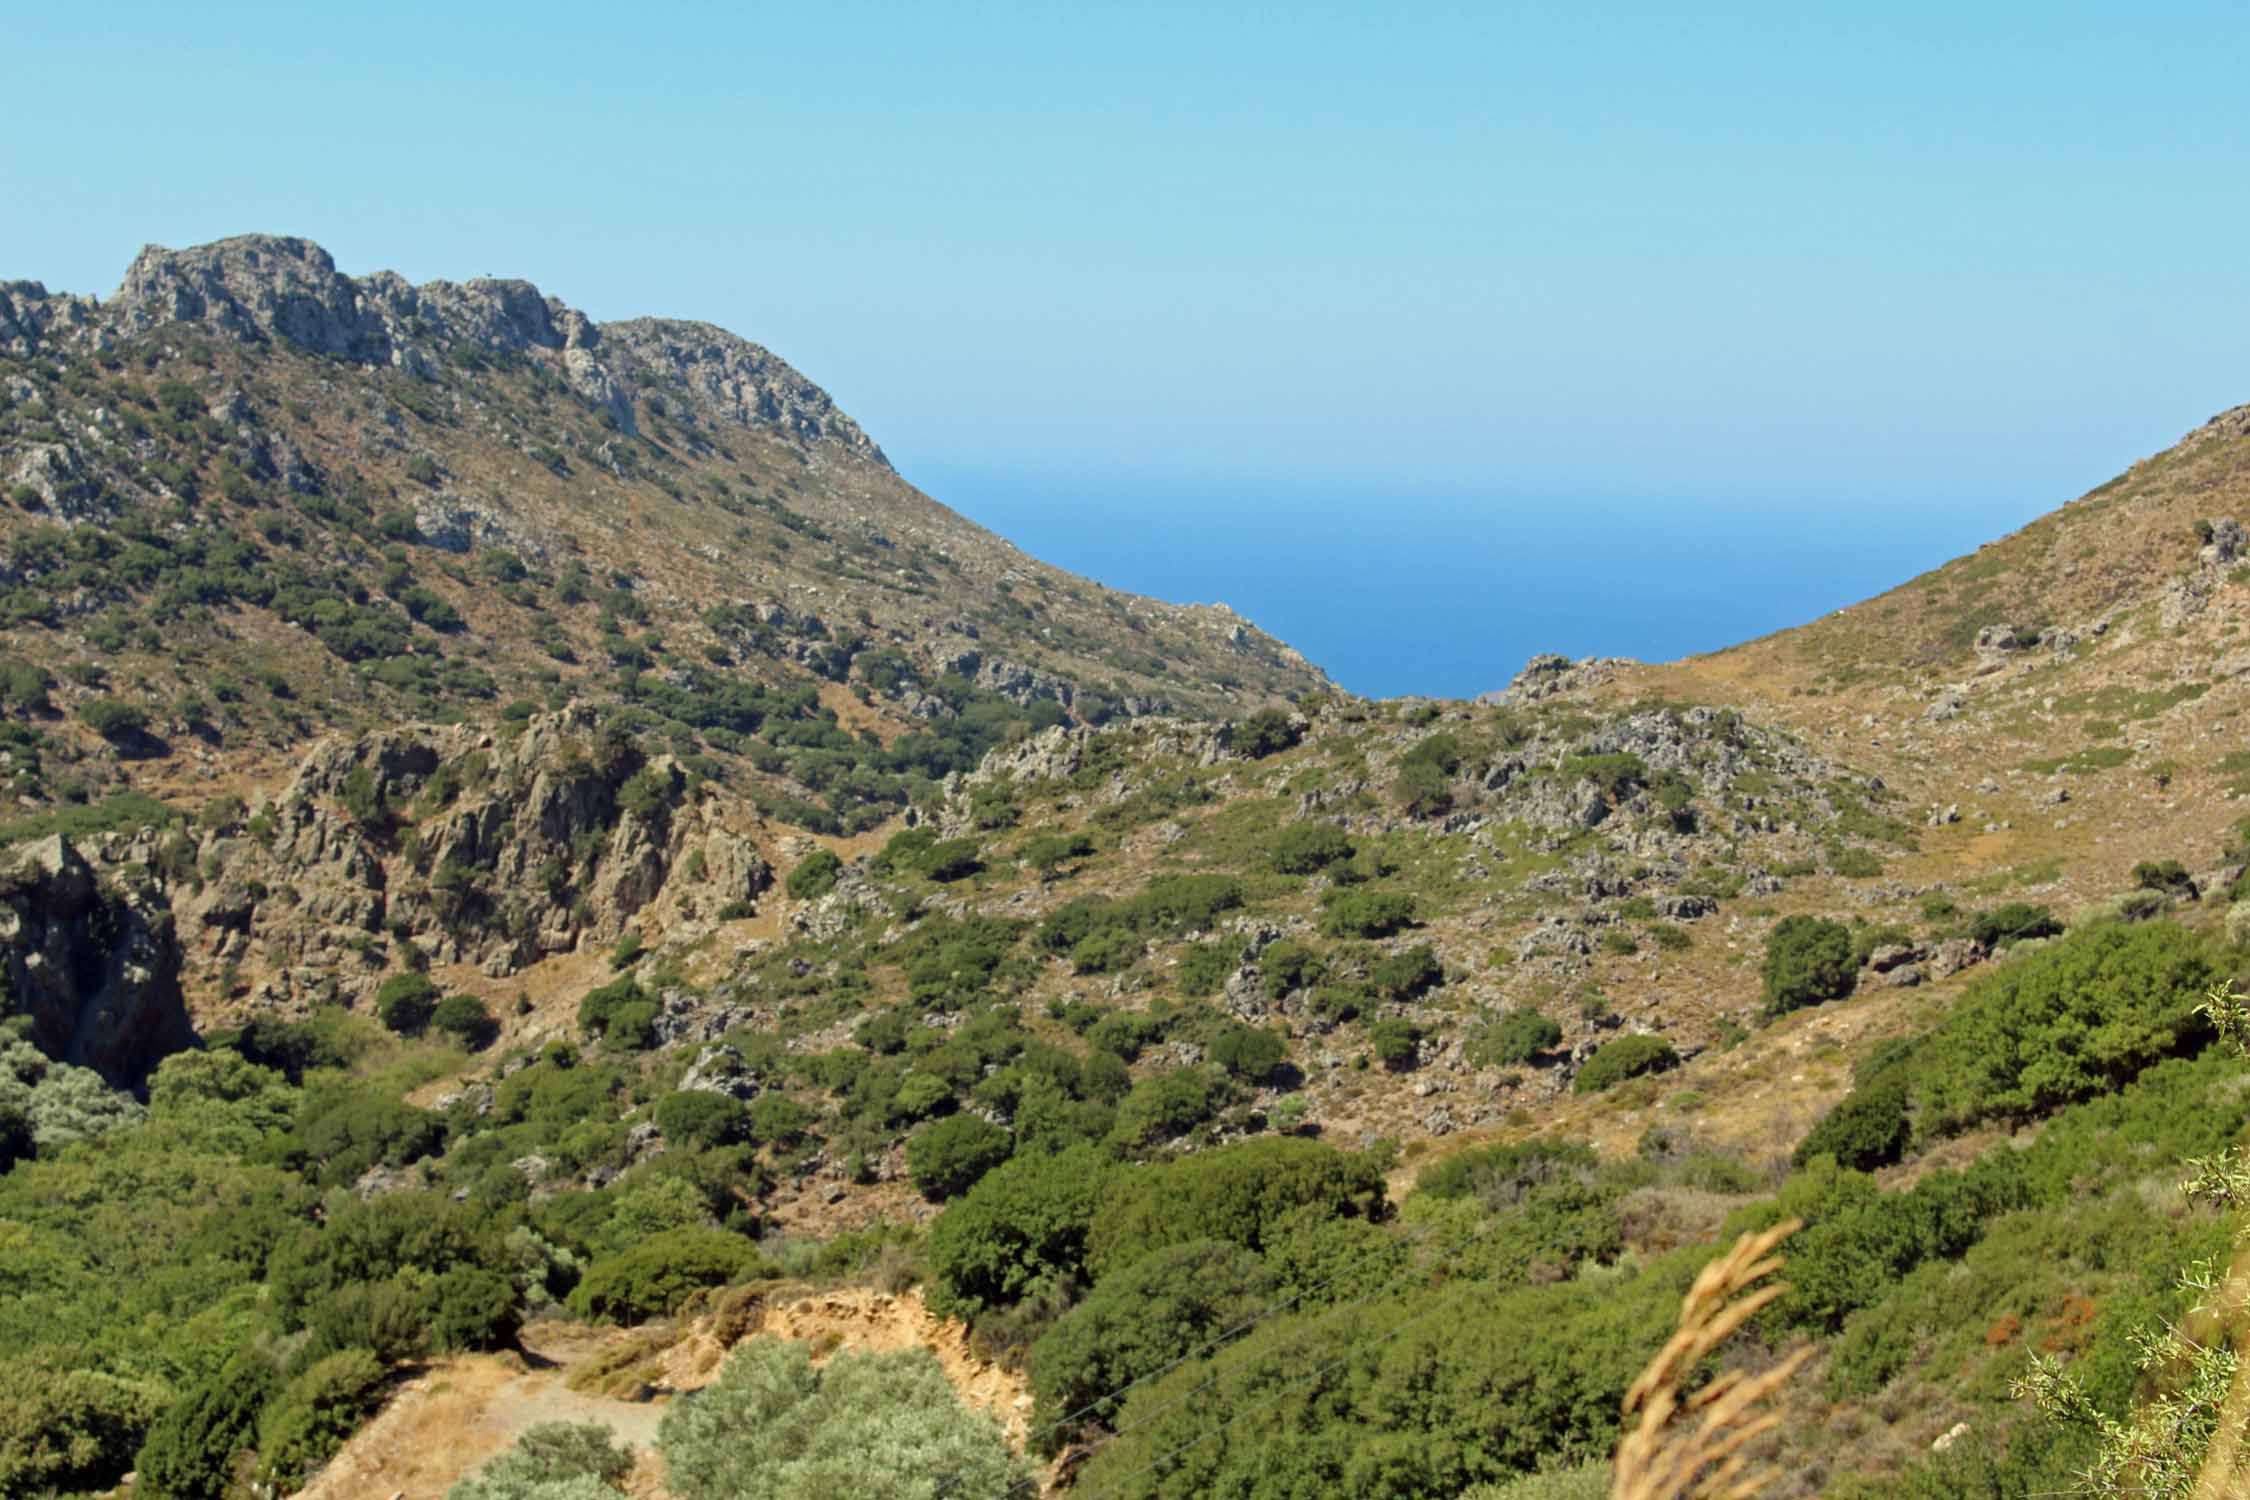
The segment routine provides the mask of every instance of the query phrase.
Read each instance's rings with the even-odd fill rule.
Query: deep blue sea
[[[909,476],[935,497],[1049,562],[1116,587],[1178,602],[1223,602],[1301,650],[1345,687],[1361,694],[1466,696],[1505,685],[1529,656],[1546,651],[1664,660],[1728,645],[1809,620],[1882,591],[2031,519],[2038,509],[1975,501],[1904,506],[1809,498],[1796,504],[1629,500],[1586,501],[1324,490],[1316,487],[952,472]]]

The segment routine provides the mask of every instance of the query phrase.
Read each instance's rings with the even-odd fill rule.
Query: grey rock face
[[[574,393],[607,412],[622,433],[635,434],[639,405],[652,399],[696,410],[720,425],[777,430],[814,452],[837,452],[889,467],[880,449],[819,387],[769,351],[707,324],[648,318],[603,327],[522,279],[492,279],[412,285],[393,272],[348,277],[321,247],[303,239],[252,234],[179,251],[149,245],[136,258],[110,302],[50,297],[35,283],[0,284],[0,347],[31,348],[64,330],[139,335],[172,324],[195,324],[247,342],[280,343],[328,357],[426,374],[462,348],[500,358],[547,357]]]
[[[1629,659],[1589,657],[1576,662],[1558,654],[1548,653],[1532,657],[1505,690],[1479,695],[1478,703],[1526,704],[1598,685],[1613,678],[1620,667],[1634,665]]]
[[[94,1069],[113,1085],[136,1086],[162,1057],[193,1044],[194,1036],[177,983],[181,954],[171,915],[153,893],[106,884],[70,843],[57,834],[20,849],[0,875],[0,968],[19,1007],[31,1017],[33,1043],[49,1058]]]
[[[1997,658],[2021,651],[2036,643],[2036,634],[2028,636],[2012,624],[1994,624],[1980,628],[1973,647],[1980,657]]]

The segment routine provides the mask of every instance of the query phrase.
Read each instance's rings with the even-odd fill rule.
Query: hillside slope
[[[2170,1279],[2223,1228],[2174,1189],[2169,1163],[2238,1138],[2250,1105],[2191,1005],[2245,963],[2250,417],[2232,412],[2104,488],[1970,557],[1804,628],[1669,665],[1539,659],[1491,701],[1362,703],[1228,616],[1136,601],[1041,567],[911,491],[827,397],[764,351],[692,324],[592,324],[519,284],[346,279],[302,242],[254,240],[142,257],[110,303],[0,289],[8,774],[21,806],[0,871],[2,1235],[20,1275],[0,1303],[0,1379],[41,1395],[0,1411],[14,1481],[80,1489],[194,1454],[280,1484],[307,1472],[293,1423],[331,1357],[366,1356],[396,1380],[422,1354],[509,1344],[526,1315],[662,1325],[697,1289],[789,1278],[910,1283],[1027,1384],[1029,1445],[1093,1495],[1372,1493],[1435,1500],[1609,1451],[1623,1383],[1663,1338],[1688,1278],[1734,1228],[1805,1216],[1796,1295],[1745,1333],[1743,1365],[1822,1342],[1776,1437],[1792,1494],[2020,1494],[2078,1449],[2031,1440],[2005,1390],[2027,1347],[2079,1358],[2112,1409],[2134,1390],[2130,1338],[2181,1309]],[[1929,1455],[1966,1431],[1990,1485]],[[380,1490],[380,1443],[338,1472]]]
[[[642,318],[603,326],[516,280],[410,286],[393,274],[347,278],[311,243],[253,235],[184,251],[144,250],[108,301],[0,283],[0,628],[19,668],[7,691],[20,704],[43,671],[65,711],[96,695],[118,698],[162,741],[185,735],[224,749],[293,746],[321,728],[489,713],[513,701],[555,704],[584,695],[629,703],[752,682],[779,691],[846,683],[873,711],[825,701],[815,716],[882,735],[952,719],[983,700],[1096,722],[1121,714],[1228,715],[1324,684],[1318,669],[1220,606],[1180,606],[1124,595],[1042,564],[914,490],[828,395],[768,351],[706,324]]]

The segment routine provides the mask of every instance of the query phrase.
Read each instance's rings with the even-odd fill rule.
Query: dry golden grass
[[[1803,1223],[1794,1219],[1759,1234],[1742,1236],[1727,1254],[1704,1269],[1683,1300],[1679,1329],[1627,1392],[1623,1405],[1628,1420],[1638,1413],[1640,1421],[1621,1441],[1615,1463],[1614,1500],[1752,1500],[1779,1477],[1774,1471],[1749,1466],[1747,1446],[1780,1423],[1780,1415],[1763,1407],[1815,1353],[1810,1346],[1795,1351],[1761,1375],[1729,1370],[1692,1394],[1681,1391],[1692,1370],[1753,1316],[1788,1290],[1786,1283],[1763,1282],[1781,1267],[1783,1260],[1770,1252]]]

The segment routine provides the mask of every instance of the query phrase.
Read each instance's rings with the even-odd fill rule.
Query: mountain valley
[[[960,1438],[960,1489],[938,1493],[1524,1500],[1605,1493],[1624,1390],[1669,1334],[1684,1289],[1736,1234],[1800,1218],[1784,1297],[1714,1366],[1756,1372],[1817,1347],[1758,1447],[1786,1495],[2026,1496],[2069,1485],[2092,1451],[2010,1394],[2034,1353],[2064,1361],[2113,1417],[2177,1375],[2133,1364],[2134,1338],[2193,1309],[2180,1274],[2228,1251],[2227,1220],[2181,1193],[2184,1163],[2237,1145],[2250,1099],[2198,1007],[2250,954],[2250,406],[1972,555],[1795,630],[1670,664],[1541,656],[1478,701],[1361,700],[1231,610],[1129,596],[1043,565],[917,492],[827,394],[769,352],[702,323],[592,321],[522,282],[348,278],[307,241],[256,236],[141,256],[106,301],[0,283],[0,933],[0,1493],[207,1497],[344,1491],[499,1497],[731,1493],[695,1412],[761,1410],[714,1371],[737,1348],[806,1366],[756,1378],[813,1394],[860,1377],[838,1351],[935,1341],[953,1386],[1013,1422],[1010,1441]],[[612,1401],[664,1461],[522,1479],[383,1467],[383,1424],[433,1433],[453,1379],[575,1418]],[[453,1442],[480,1463],[529,1424]]]

